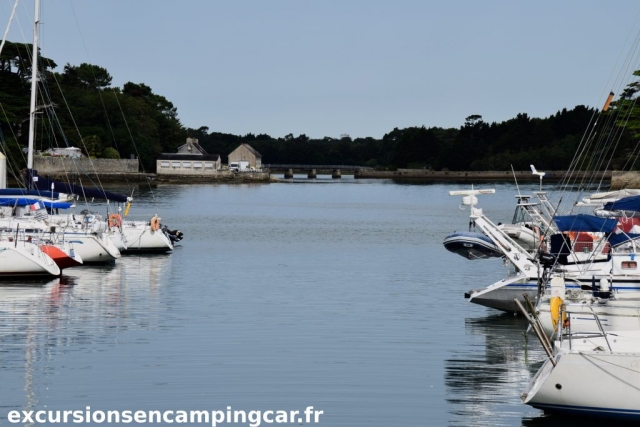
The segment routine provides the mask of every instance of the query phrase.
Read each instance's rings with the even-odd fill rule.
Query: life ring
[[[153,216],[155,217],[152,217],[150,222],[151,230],[153,231],[157,231],[159,228],[159,219],[157,216]]]
[[[120,227],[122,222],[122,218],[121,215],[117,214],[110,214],[108,218],[110,227]]]
[[[550,310],[553,329],[556,330],[559,322],[560,316],[560,310],[563,303],[562,297],[555,296],[550,299]],[[564,325],[566,319],[566,313],[563,312],[562,320]]]

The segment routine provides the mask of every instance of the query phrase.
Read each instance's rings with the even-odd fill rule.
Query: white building
[[[186,144],[178,147],[178,153],[163,153],[158,156],[156,163],[156,173],[159,175],[183,175],[203,176],[216,174],[221,168],[221,160],[219,155],[215,154],[208,154],[199,144],[197,138],[187,138]]]
[[[60,148],[56,147],[55,148],[51,148],[45,151],[47,153],[54,157],[64,157],[79,158],[84,157],[80,148],[74,147],[64,147]]]

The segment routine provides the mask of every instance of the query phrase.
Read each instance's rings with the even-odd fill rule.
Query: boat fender
[[[606,298],[604,299],[610,298],[610,284],[607,278],[601,278],[600,282],[599,291],[599,297],[602,298]]]
[[[159,219],[157,216],[153,216],[155,217],[152,217],[150,223],[151,229],[152,231],[156,231],[160,228],[159,225]]]
[[[120,227],[122,222],[122,217],[118,214],[110,214],[108,218],[109,220],[109,226],[112,227]]]
[[[560,317],[560,310],[563,303],[562,297],[555,296],[550,299],[550,309],[552,324],[555,331],[557,329]],[[566,321],[566,315],[567,314],[563,313],[563,319],[562,317],[563,325]]]

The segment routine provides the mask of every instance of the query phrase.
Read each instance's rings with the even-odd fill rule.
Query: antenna
[[[478,202],[476,195],[485,194],[494,194],[496,189],[483,189],[475,190],[472,185],[472,190],[467,190],[449,191],[449,195],[454,196],[462,196],[462,202],[461,209],[463,205],[464,206],[468,206],[475,207]]]
[[[538,172],[534,166],[535,165],[530,165],[532,172],[533,175],[538,175],[540,180],[540,191],[542,191],[542,183],[543,177],[547,174],[544,172]]]

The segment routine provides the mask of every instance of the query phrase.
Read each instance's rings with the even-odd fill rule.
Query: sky
[[[60,66],[86,62],[107,68],[116,87],[128,82],[144,83],[176,105],[183,126],[239,135],[265,133],[275,137],[304,134],[312,138],[349,136],[380,138],[397,127],[461,127],[467,116],[478,114],[487,122],[501,122],[524,112],[532,117],[545,117],[575,105],[601,106],[609,91],[616,87],[621,71],[631,73],[624,60],[639,28],[640,3],[636,1],[550,0],[529,1],[505,0],[225,0],[42,0],[41,52]],[[20,0],[8,40],[22,42],[32,41],[33,0]],[[5,29],[15,0],[0,0],[0,28]]]

